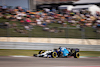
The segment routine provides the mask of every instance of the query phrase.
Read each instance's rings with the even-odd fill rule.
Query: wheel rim
[[[79,58],[80,57],[80,53],[78,51],[76,54],[76,58]]]
[[[56,58],[57,54],[58,53],[54,52],[52,54],[53,58]]]

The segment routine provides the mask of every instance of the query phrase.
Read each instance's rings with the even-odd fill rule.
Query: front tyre
[[[33,54],[34,57],[37,57],[37,54]]]
[[[38,54],[40,54],[44,53],[43,49],[42,51],[41,49]]]
[[[80,57],[80,53],[78,52],[77,51],[74,55],[74,58],[79,58]]]

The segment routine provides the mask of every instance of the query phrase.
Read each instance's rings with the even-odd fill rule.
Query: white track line
[[[30,56],[20,56],[17,55],[13,56],[10,57],[32,57]]]

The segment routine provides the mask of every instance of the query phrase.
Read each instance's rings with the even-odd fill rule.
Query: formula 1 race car
[[[80,55],[79,50],[78,48],[74,49],[75,48],[64,48],[70,52],[66,53],[66,55],[65,57],[63,53],[65,53],[63,51],[59,51],[59,49],[48,50],[46,51],[40,50],[38,54],[33,54],[33,56],[38,57],[53,58],[65,58],[63,57],[67,58],[70,57],[79,58]]]

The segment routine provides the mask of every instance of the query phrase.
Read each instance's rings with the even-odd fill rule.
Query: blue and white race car
[[[33,54],[33,56],[38,57],[52,58],[58,58],[56,57],[60,58],[58,57],[63,57],[67,58],[73,56],[75,58],[79,58],[80,55],[79,50],[78,48],[74,48],[76,49],[72,48],[60,47],[58,49],[48,50],[46,51],[40,50],[38,54]]]

